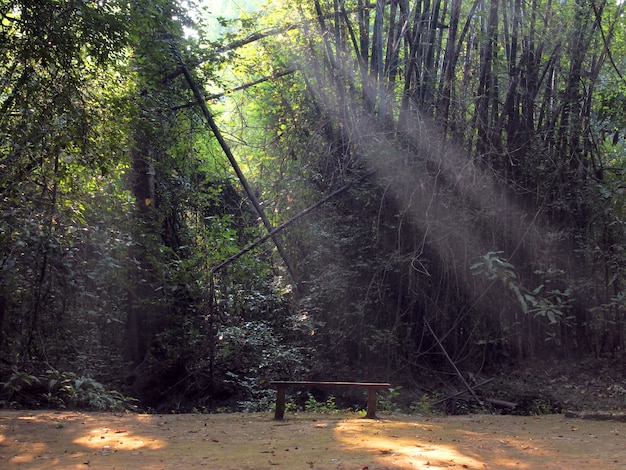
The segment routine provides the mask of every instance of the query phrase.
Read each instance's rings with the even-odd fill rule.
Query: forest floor
[[[471,469],[626,469],[626,380],[621,361],[613,364],[588,362],[583,364],[553,363],[539,364],[495,378],[481,393],[494,398],[522,402],[526,399],[540,410],[551,407],[562,412],[534,416],[502,415],[500,410],[455,416],[413,415],[380,412],[378,420],[365,420],[357,413],[286,413],[284,421],[275,421],[270,413],[179,414],[101,413],[43,410],[0,410],[0,469],[189,469],[195,468],[226,469],[353,469],[357,470],[466,468]]]
[[[588,359],[577,362],[569,361],[556,361],[536,362],[524,368],[515,368],[497,377],[482,389],[477,390],[484,393],[484,397],[490,397],[514,402],[518,404],[517,410],[522,414],[540,414],[553,412],[576,411],[611,413],[618,413],[626,412],[626,360],[618,359]]]
[[[626,468],[626,422],[585,420],[556,414],[531,417],[481,414],[445,417],[426,417],[381,414],[378,420],[367,420],[355,414],[288,414],[285,421],[274,421],[271,414],[256,413],[155,415],[137,414],[85,413],[65,411],[0,411],[0,467],[4,469],[186,469],[204,468],[217,469],[369,469],[444,469],[455,468],[478,469],[611,469]]]

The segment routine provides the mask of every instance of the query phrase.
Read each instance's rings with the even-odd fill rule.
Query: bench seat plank
[[[386,388],[392,386],[389,383],[359,382],[326,381],[273,381],[269,384],[276,385],[292,385],[296,386],[300,385],[307,386],[340,386],[363,387],[371,387]]]

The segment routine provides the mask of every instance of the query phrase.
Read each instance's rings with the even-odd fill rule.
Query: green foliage
[[[0,1],[0,77],[0,359],[17,367],[3,382],[3,401],[103,409],[124,405],[126,399],[103,386],[125,378],[155,407],[167,400],[200,408],[267,409],[273,403],[268,380],[317,372],[344,378],[390,372],[419,373],[434,346],[422,328],[427,315],[454,357],[482,365],[487,350],[493,365],[517,347],[519,359],[532,352],[537,337],[571,350],[584,347],[591,330],[595,351],[623,351],[625,331],[624,142],[625,88],[618,70],[625,47],[622,6],[564,2],[558,12],[550,2],[504,2],[492,19],[483,3],[462,3],[455,23],[452,9],[428,9],[421,2],[382,2],[384,28],[373,35],[376,11],[361,2],[332,3],[320,2],[321,16],[312,2],[273,2],[259,9],[244,1],[243,8],[256,14],[233,15],[234,2],[210,3],[200,10],[212,14],[194,23],[180,0]],[[280,234],[290,258],[297,261],[297,279],[288,279],[269,241],[215,274],[211,270],[265,232],[242,192],[179,70],[181,58],[208,92],[227,93],[208,102],[275,227],[349,182],[353,185]],[[55,368],[40,374],[18,372],[43,361]],[[381,406],[394,409],[397,388],[384,395]],[[555,256],[559,269],[545,269],[543,256]],[[216,38],[211,20],[215,19],[225,35]],[[308,407],[332,408],[333,403],[315,404],[309,396]],[[611,49],[616,64],[602,64]]]
[[[45,358],[53,363],[70,362],[76,356],[69,353],[74,344],[82,344],[90,329],[81,330],[78,337],[68,333],[77,323],[92,325],[89,312],[104,312],[105,318],[119,320],[113,312],[120,287],[114,275],[121,262],[113,259],[128,242],[123,224],[128,211],[127,194],[121,189],[126,167],[125,157],[129,106],[126,96],[131,87],[124,61],[127,43],[125,9],[117,2],[22,1],[1,4],[3,27],[0,48],[5,59],[0,67],[4,78],[0,84],[0,185],[3,195],[0,205],[0,302],[3,306],[0,342],[0,355],[11,364]],[[111,287],[110,297],[98,297],[94,291]],[[95,355],[89,362],[99,361]]]
[[[566,323],[572,318],[567,315],[567,311],[572,301],[570,287],[564,290],[547,288],[546,284],[542,284],[531,290],[527,289],[520,281],[513,265],[499,257],[503,252],[489,252],[480,258],[481,259],[469,267],[475,275],[481,275],[492,281],[501,281],[514,295],[523,313],[547,319],[549,324]],[[536,275],[541,275],[546,278],[546,283],[553,282],[565,273],[558,270],[550,270],[548,271],[535,271]]]
[[[108,390],[99,382],[91,378],[68,372],[62,372],[51,369],[47,370],[42,374],[31,374],[14,369],[5,382],[0,382],[0,403],[7,407],[41,407],[54,407],[103,411],[108,410],[117,411],[134,409],[136,400],[125,396],[116,390]]]
[[[106,390],[104,386],[99,382],[89,377],[79,376],[75,373],[61,372],[54,370],[46,370],[47,388],[47,392],[44,396],[46,401],[51,404],[65,408],[83,408],[102,411],[107,410],[118,411],[128,409],[132,409],[136,400],[125,396],[119,392],[114,390]]]
[[[268,389],[269,382],[276,377],[300,376],[306,373],[309,367],[305,349],[289,341],[273,327],[266,322],[260,321],[251,321],[236,325],[222,327],[218,334],[218,357],[216,366],[217,372],[225,385],[230,387],[234,396],[239,396],[239,406],[248,411],[269,409],[274,399],[274,393]]]
[[[227,378],[224,384],[233,384],[238,391],[235,393],[243,399],[238,400],[237,406],[230,410],[233,411],[256,412],[263,412],[271,410],[275,405],[275,391],[267,388],[267,384],[261,383],[255,377],[247,377],[243,378],[233,373],[227,373]]]
[[[31,387],[35,385],[40,385],[41,383],[40,379],[37,376],[33,375],[13,369],[12,374],[6,382],[2,382],[3,387],[10,395],[9,397],[16,393],[20,393],[23,389]]]
[[[401,395],[403,387],[400,385],[393,387],[391,387],[379,393],[378,404],[377,408],[381,411],[390,412],[400,412],[402,407],[397,403]]]
[[[419,400],[414,402],[410,404],[409,408],[409,412],[413,414],[424,415],[431,415],[433,412],[433,407],[432,403],[439,398],[436,394],[432,396],[428,394],[424,394],[420,396]]]
[[[336,413],[339,411],[335,402],[335,398],[332,394],[325,400],[321,402],[316,399],[313,395],[309,393],[306,401],[304,405],[304,409],[306,412],[325,413]]]

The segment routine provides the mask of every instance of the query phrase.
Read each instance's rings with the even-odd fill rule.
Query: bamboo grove
[[[270,58],[262,65],[278,70],[296,68],[299,72],[264,90],[277,136],[269,153],[280,156],[306,178],[311,201],[346,183],[356,182],[350,194],[315,216],[301,232],[290,234],[302,275],[300,306],[306,318],[319,320],[324,333],[314,349],[328,352],[328,365],[342,356],[343,374],[387,375],[393,371],[410,371],[408,376],[444,360],[425,324],[433,323],[455,360],[472,367],[530,360],[547,354],[569,358],[618,353],[623,342],[623,314],[620,298],[623,261],[620,254],[623,239],[620,153],[623,149],[622,120],[624,80],[621,74],[623,7],[605,2],[408,2],[312,2],[289,5],[276,18],[293,21],[264,45]],[[302,98],[294,99],[292,90],[299,89]]]

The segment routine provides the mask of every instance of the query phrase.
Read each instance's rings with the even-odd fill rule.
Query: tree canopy
[[[307,378],[392,381],[414,390],[444,369],[479,375],[540,358],[616,357],[625,349],[625,264],[624,195],[626,103],[624,9],[622,2],[598,0],[545,1],[325,0],[276,1],[238,11],[236,18],[212,4],[163,0],[0,0],[2,62],[0,69],[0,376],[3,405],[124,407],[133,396],[144,409],[265,408],[271,402],[270,379]],[[215,17],[224,27],[216,34]]]

